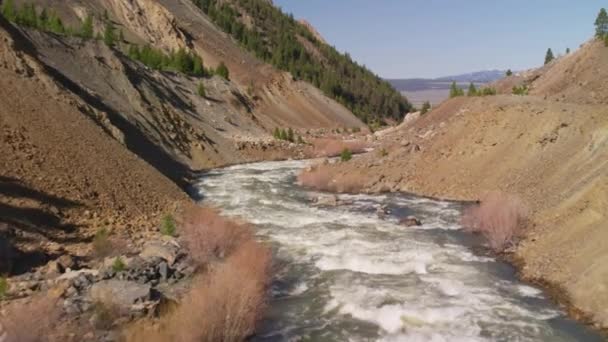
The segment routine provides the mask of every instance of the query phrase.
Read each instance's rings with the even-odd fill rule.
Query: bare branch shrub
[[[56,323],[60,313],[57,307],[57,300],[49,296],[40,296],[28,298],[28,302],[19,301],[11,304],[7,307],[5,316],[0,317],[0,325],[5,331],[6,336],[5,341],[18,342],[40,342],[51,341],[50,337],[53,327]]]
[[[253,238],[252,230],[248,225],[231,220],[221,216],[215,209],[198,207],[191,208],[184,214],[180,229],[181,237],[189,251],[192,258],[200,265],[204,265],[215,259],[225,257],[234,251],[236,247]]]
[[[515,196],[497,192],[493,192],[485,196],[480,204],[472,206],[464,211],[461,221],[467,231],[483,235],[487,240],[491,248],[496,252],[500,252],[511,246],[513,246],[527,224],[528,216],[528,210],[522,201]]]

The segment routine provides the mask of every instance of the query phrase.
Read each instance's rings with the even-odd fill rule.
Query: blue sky
[[[546,51],[550,46],[556,54],[564,52],[568,46],[573,50],[592,37],[594,30],[593,23],[600,7],[608,7],[608,1],[594,0],[435,0],[273,0],[286,12],[293,13],[295,18],[303,18],[312,23],[328,42],[340,50],[349,52],[354,59],[367,66],[382,77],[392,78],[437,77],[488,69],[506,69],[521,70],[541,65]]]

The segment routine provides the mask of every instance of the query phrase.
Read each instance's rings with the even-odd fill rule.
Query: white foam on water
[[[211,204],[221,207],[225,214],[238,216],[257,225],[259,235],[276,243],[279,256],[287,256],[291,262],[306,266],[310,271],[288,293],[292,296],[314,296],[316,302],[321,303],[323,320],[314,330],[333,329],[344,336],[339,340],[362,341],[480,341],[500,339],[507,340],[532,341],[545,338],[555,340],[547,321],[561,314],[552,308],[528,306],[521,298],[542,297],[541,290],[509,280],[499,279],[485,269],[495,262],[492,258],[477,255],[446,237],[437,242],[438,234],[452,234],[461,228],[458,222],[459,210],[451,203],[416,197],[398,197],[391,195],[339,195],[340,200],[353,203],[333,208],[315,207],[303,199],[317,194],[294,187],[287,182],[309,162],[289,161],[239,165],[211,172],[212,177],[203,177],[198,184],[200,192]],[[384,220],[376,216],[375,209],[388,202],[414,211],[423,224],[419,227],[401,227],[395,219]],[[304,329],[318,317],[297,317],[302,311],[294,308],[283,315],[291,328],[278,333]],[[375,325],[379,331],[374,337],[344,328],[340,324],[353,319]]]

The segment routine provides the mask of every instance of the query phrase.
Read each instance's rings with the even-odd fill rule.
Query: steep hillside
[[[587,315],[600,327],[608,328],[608,287],[608,249],[605,243],[608,239],[608,158],[608,117],[604,98],[608,95],[604,83],[608,48],[599,42],[588,43],[578,51],[536,71],[500,81],[498,87],[521,77],[518,82],[529,82],[531,96],[502,95],[477,98],[457,98],[447,101],[431,112],[392,131],[379,135],[383,140],[384,155],[373,152],[349,163],[329,168],[335,181],[333,187],[340,189],[340,182],[356,182],[366,191],[409,191],[432,196],[472,200],[481,198],[485,193],[498,190],[521,197],[532,212],[532,220],[524,239],[515,252],[524,278],[556,286],[570,303]]]
[[[188,199],[178,186],[136,155],[123,147],[119,141],[109,138],[109,134],[119,131],[106,121],[104,113],[88,104],[50,76],[46,66],[37,59],[38,53],[25,37],[2,18],[0,18],[0,80],[1,84],[0,109],[0,146],[3,156],[0,160],[0,240],[13,236],[18,251],[23,243],[41,248],[35,253],[57,257],[58,248],[69,249],[71,244],[86,243],[93,232],[106,222],[113,222],[116,228],[128,229],[150,227],[158,217],[177,201]],[[27,270],[25,263],[39,261],[20,258],[13,271],[18,272]],[[6,251],[3,243],[0,248],[2,273],[6,272]],[[157,150],[149,150],[162,159],[163,153]],[[77,254],[87,252],[78,248],[70,252]]]
[[[306,24],[296,21],[291,15],[287,15],[269,1],[261,0],[231,0],[227,1],[207,0],[191,0],[199,7],[220,27],[256,56],[282,70],[288,71],[297,79],[308,81],[345,106],[367,123],[388,119],[399,120],[411,109],[411,105],[387,82],[383,80],[366,68],[354,62],[348,54],[341,54],[334,48],[319,40]]]

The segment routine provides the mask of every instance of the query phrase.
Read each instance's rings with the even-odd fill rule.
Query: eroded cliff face
[[[608,239],[608,149],[608,113],[606,109],[604,76],[608,69],[605,56],[608,51],[600,41],[586,44],[582,49],[524,77],[518,76],[498,82],[497,86],[507,88],[506,84],[528,84],[531,96],[502,95],[479,98],[457,98],[447,101],[432,111],[395,129],[377,135],[381,142],[377,150],[355,160],[327,168],[336,184],[357,180],[365,191],[407,191],[431,196],[468,200],[479,200],[486,192],[499,191],[517,195],[525,201],[532,213],[532,221],[524,239],[515,251],[515,258],[521,260],[523,278],[557,285],[575,307],[591,317],[597,326],[608,327],[608,248],[604,242]]]

